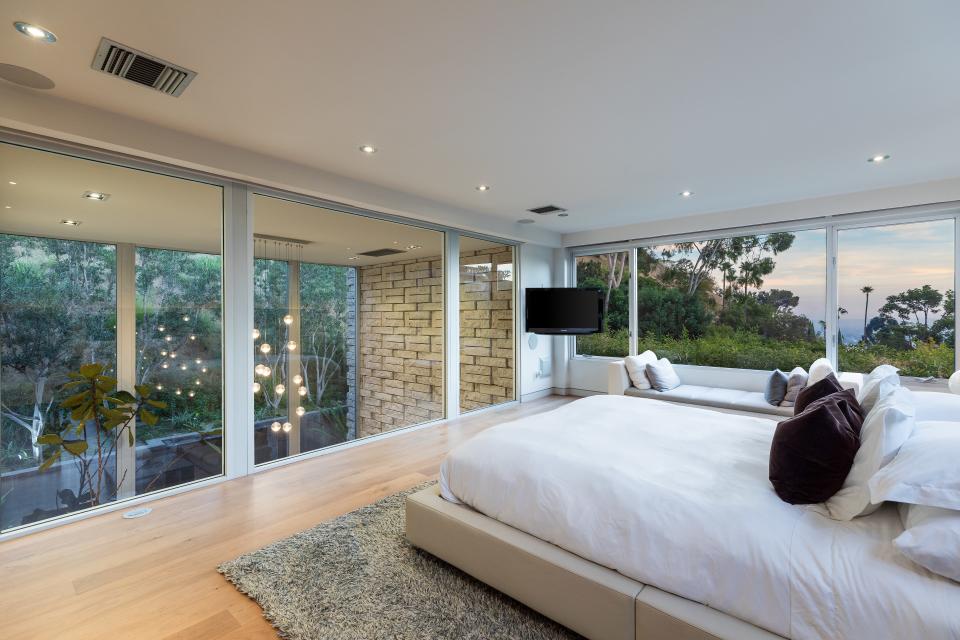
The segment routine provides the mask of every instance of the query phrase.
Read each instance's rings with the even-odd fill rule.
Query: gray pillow
[[[790,373],[788,379],[786,392],[783,400],[779,405],[783,407],[793,407],[799,393],[806,385],[808,380],[808,373],[801,367],[796,367]]]
[[[788,376],[777,368],[771,374],[768,380],[764,395],[765,399],[770,405],[779,406],[786,396],[788,381]]]
[[[658,391],[667,391],[678,387],[681,383],[680,379],[669,360],[661,357],[660,361],[646,364],[646,374],[652,387]]]

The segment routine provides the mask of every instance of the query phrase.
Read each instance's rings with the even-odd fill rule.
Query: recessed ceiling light
[[[568,217],[569,215],[570,214],[563,212],[565,213],[558,213],[558,217]]]
[[[104,201],[110,198],[110,194],[94,191],[87,191],[83,193],[83,198],[98,201]]]
[[[17,182],[15,181],[8,181],[8,184],[11,185],[17,185]]]
[[[688,198],[693,196],[694,194],[695,193],[689,190],[685,190],[679,193],[680,197]]]
[[[422,246],[421,245],[411,244],[406,247],[407,250],[416,250],[422,248]]]
[[[359,256],[355,256],[357,255],[350,257],[349,256],[348,260],[358,260],[359,258]]]
[[[890,159],[891,156],[888,154],[883,154],[881,155],[876,155],[868,158],[868,162],[875,163],[880,163]]]
[[[69,226],[79,226],[81,223],[81,221],[70,219],[62,219],[60,223]]]
[[[5,205],[5,209],[10,209],[13,207],[9,205]]]
[[[522,219],[518,220],[518,223],[523,224],[532,224],[536,221],[535,220],[527,218]]]
[[[49,43],[53,43],[57,41],[57,37],[50,31],[39,26],[19,21],[13,23],[16,30],[22,34],[34,40],[41,40]]]
[[[369,155],[377,152],[377,148],[368,144],[359,146],[359,150],[362,152]]]
[[[477,191],[484,192],[490,190],[491,188],[489,185],[485,184],[481,184],[476,187]]]

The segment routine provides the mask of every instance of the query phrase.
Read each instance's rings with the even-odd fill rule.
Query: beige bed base
[[[406,536],[411,543],[584,636],[593,640],[784,640],[779,636],[706,606],[637,582],[468,508],[445,501],[440,497],[438,485],[408,496],[406,503]]]

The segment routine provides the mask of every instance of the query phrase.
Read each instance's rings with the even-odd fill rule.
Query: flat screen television
[[[526,288],[526,331],[530,333],[554,335],[585,335],[601,332],[603,325],[603,293],[598,289],[560,288]]]

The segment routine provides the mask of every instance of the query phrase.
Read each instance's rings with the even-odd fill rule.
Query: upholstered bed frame
[[[640,583],[463,506],[448,502],[439,497],[439,486],[435,485],[406,498],[406,535],[412,544],[455,566],[474,577],[592,640],[776,640],[782,637],[703,605]]]

